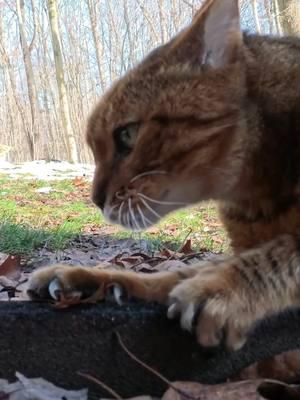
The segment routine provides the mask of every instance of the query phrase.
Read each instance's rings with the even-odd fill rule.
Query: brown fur
[[[54,278],[59,278],[63,290],[67,290],[118,283],[130,294],[146,300],[154,300],[169,304],[169,317],[180,316],[183,328],[191,329],[196,319],[196,334],[200,343],[206,346],[217,345],[225,334],[228,348],[237,348],[244,344],[248,330],[256,320],[299,303],[300,243],[300,173],[300,38],[274,38],[241,33],[239,25],[237,0],[209,0],[196,15],[191,25],[169,42],[155,50],[143,61],[112,86],[94,110],[88,122],[87,140],[95,156],[96,169],[93,187],[93,198],[111,221],[134,229],[146,227],[183,203],[189,205],[209,198],[219,202],[223,221],[231,239],[236,255],[220,262],[159,275],[147,275],[68,267],[50,268],[35,274],[30,285],[31,292],[40,295]],[[126,135],[133,132],[134,145],[130,148],[124,146],[124,129]],[[104,297],[100,289],[98,300]]]

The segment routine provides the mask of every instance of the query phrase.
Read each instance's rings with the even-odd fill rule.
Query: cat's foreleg
[[[204,346],[216,346],[224,340],[228,348],[236,349],[242,346],[246,340],[248,331],[255,321],[280,311],[287,307],[299,304],[300,286],[300,243],[297,238],[289,235],[283,235],[259,248],[247,251],[238,256],[231,257],[217,266],[209,262],[194,276],[178,284],[170,293],[170,304],[168,313],[170,317],[179,317],[183,328],[195,331],[200,344]]]
[[[106,269],[94,267],[80,267],[61,265],[41,268],[34,273],[28,285],[28,294],[33,299],[37,299],[56,298],[63,297],[84,299],[88,302],[94,302],[104,300],[109,290],[122,293],[129,297],[133,297],[147,301],[155,301],[160,303],[167,304],[170,291],[181,281],[195,275],[198,271],[198,267],[192,267],[188,266],[179,268],[169,272],[150,273],[137,273],[130,271],[121,271],[113,269]]]

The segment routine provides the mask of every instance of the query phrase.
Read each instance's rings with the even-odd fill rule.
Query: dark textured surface
[[[235,353],[216,352],[213,356],[204,355],[191,335],[182,331],[177,322],[168,321],[165,316],[165,308],[157,306],[144,306],[137,304],[122,307],[103,305],[76,308],[65,310],[54,310],[48,305],[27,302],[14,303],[0,302],[0,378],[13,379],[16,370],[31,378],[41,376],[54,383],[67,388],[76,388],[89,387],[92,399],[103,393],[99,388],[77,375],[77,371],[89,373],[103,381],[124,396],[132,396],[140,394],[160,395],[167,387],[160,380],[131,360],[118,343],[114,332],[118,331],[129,349],[149,365],[158,370],[170,380],[184,380],[195,379],[199,381],[210,383],[223,381],[254,361],[293,348],[300,347],[300,310],[292,311],[260,325],[243,350]]]
[[[195,370],[197,364],[195,351],[197,348],[191,335],[182,332],[176,323],[170,323],[165,317],[164,309],[155,306],[145,308],[141,306],[120,307],[99,305],[91,307],[78,307],[66,310],[54,310],[48,305],[29,303],[4,303],[0,304],[0,378],[13,379],[16,370],[30,377],[40,376],[64,387],[75,388],[90,387],[93,393],[97,393],[97,387],[77,375],[77,371],[89,373],[99,378],[124,396],[146,393],[160,394],[166,387],[160,381],[130,359],[117,342],[114,332],[118,331],[129,349],[146,362],[158,369],[170,379],[180,378],[188,379],[190,368]]]

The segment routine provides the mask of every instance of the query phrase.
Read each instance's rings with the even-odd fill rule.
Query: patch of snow
[[[38,193],[49,194],[52,190],[53,192],[53,188],[51,187],[44,187],[42,188],[37,189],[34,191]]]
[[[13,164],[6,161],[0,161],[0,173],[7,175],[13,179],[20,179],[18,178],[27,179],[54,180],[72,179],[78,177],[84,177],[89,180],[92,180],[94,169],[94,165],[88,164],[73,164],[63,161],[54,161],[46,162],[45,160],[41,160],[26,162],[19,164]]]

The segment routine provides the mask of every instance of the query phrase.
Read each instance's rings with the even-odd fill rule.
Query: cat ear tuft
[[[171,54],[180,62],[188,63],[196,65],[203,64],[209,65],[214,68],[220,68],[224,67],[234,60],[234,56],[238,47],[242,44],[242,32],[240,26],[240,15],[239,11],[238,0],[207,0],[195,16],[190,26],[173,39],[170,44]]]
[[[198,22],[204,24],[203,33],[203,48],[202,59],[203,63],[207,64],[215,68],[220,68],[225,66],[232,61],[237,48],[242,42],[242,32],[240,26],[240,18],[238,0],[214,0],[208,10],[202,21]]]

